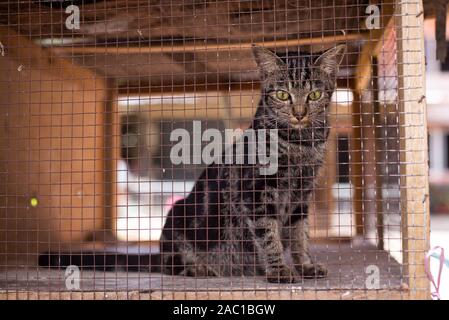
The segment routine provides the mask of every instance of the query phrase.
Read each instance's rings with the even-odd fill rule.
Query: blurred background
[[[428,109],[429,151],[430,168],[429,175],[430,201],[431,223],[431,246],[439,246],[443,247],[448,255],[449,251],[449,57],[446,57],[446,61],[441,62],[436,59],[435,19],[427,19],[425,25],[426,71],[426,81],[427,85],[426,92],[426,96]],[[449,268],[443,269],[442,280],[442,297],[449,300]],[[438,271],[438,260],[432,259],[432,272],[436,278]],[[449,34],[449,30],[446,30],[446,34]]]

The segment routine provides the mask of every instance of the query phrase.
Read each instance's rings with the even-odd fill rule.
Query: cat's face
[[[264,48],[257,46],[253,46],[253,52],[263,80],[262,85],[262,97],[268,119],[273,126],[280,129],[297,129],[301,131],[309,131],[318,128],[323,128],[326,124],[326,117],[328,108],[335,85],[336,74],[345,52],[345,45],[340,45],[314,57],[308,56],[298,56],[298,53],[279,56]]]

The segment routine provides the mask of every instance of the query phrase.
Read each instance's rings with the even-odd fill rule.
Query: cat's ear
[[[265,79],[269,76],[281,72],[285,67],[285,63],[274,53],[264,48],[257,45],[252,45],[252,51],[254,56],[260,72],[263,78]]]
[[[314,64],[315,66],[319,68],[333,77],[337,74],[340,65],[342,61],[346,51],[346,45],[339,45],[326,51],[320,56],[317,59]]]

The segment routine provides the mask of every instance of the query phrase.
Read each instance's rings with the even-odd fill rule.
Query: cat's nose
[[[297,105],[299,106],[294,106],[292,112],[293,110],[293,114],[296,118],[300,119],[307,115],[307,108],[304,104],[304,106],[301,106]]]

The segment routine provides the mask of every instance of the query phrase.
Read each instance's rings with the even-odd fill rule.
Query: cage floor
[[[380,289],[400,289],[402,281],[401,270],[401,265],[397,262],[386,252],[369,245],[355,246],[346,243],[338,244],[316,244],[311,246],[311,253],[317,260],[326,264],[329,272],[328,277],[323,279],[301,279],[295,284],[277,284],[267,283],[263,278],[243,277],[221,278],[196,278],[177,276],[168,276],[155,273],[114,271],[110,272],[87,270],[81,270],[80,290],[84,292],[91,292],[100,291],[105,292],[120,291],[157,292],[184,292],[231,291],[304,290],[365,290],[367,278],[373,271],[367,272],[366,268],[371,265],[377,266],[379,270]],[[0,272],[0,290],[4,292],[30,291],[37,292],[41,291],[56,292],[70,291],[66,287],[65,270],[21,266],[17,268],[8,268]]]

